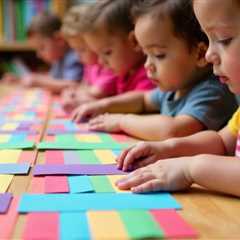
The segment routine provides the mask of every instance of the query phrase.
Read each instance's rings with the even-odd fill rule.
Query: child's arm
[[[118,165],[120,169],[127,170],[132,167],[136,168],[148,165],[149,164],[155,162],[160,159],[172,158],[174,157],[191,156],[199,154],[208,154],[225,155],[223,154],[233,155],[236,141],[236,137],[231,134],[229,129],[230,128],[226,127],[218,133],[213,131],[204,131],[187,137],[177,138],[167,140],[160,142],[142,142],[139,144],[122,152],[118,159]]]
[[[142,116],[130,114],[125,115],[121,114],[106,114],[98,117],[90,121],[90,129],[97,131],[116,132],[120,132],[122,131],[134,137],[139,138],[144,140],[157,141],[163,140],[174,137],[181,137],[193,134],[200,131],[204,129],[204,126],[197,120],[189,116],[182,116],[172,117],[160,115],[160,114],[156,115]]]
[[[92,118],[100,114],[106,113],[140,113],[145,111],[149,111],[149,112],[153,111],[156,107],[149,104],[145,102],[145,94],[142,92],[129,92],[124,94],[112,97],[102,99],[91,103],[85,104],[81,106],[74,111],[72,115],[72,119],[77,122],[88,119]]]
[[[162,191],[175,191],[187,189],[194,183],[212,190],[233,195],[240,196],[240,190],[239,186],[240,182],[240,162],[238,158],[234,157],[228,157],[213,155],[198,155],[194,157],[186,157],[163,160],[159,160],[159,161],[146,167],[144,167],[133,172],[116,183],[120,189],[131,189],[133,192],[140,193]]]
[[[72,87],[76,84],[74,81],[70,81],[62,79],[55,79],[47,75],[37,74],[33,74],[30,76],[28,76],[29,86],[45,88],[45,89],[57,94],[61,93],[61,91],[67,88]]]

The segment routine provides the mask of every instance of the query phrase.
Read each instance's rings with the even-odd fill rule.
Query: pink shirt
[[[135,71],[131,76],[123,77],[119,77],[118,81],[117,82],[117,90],[116,88],[117,94],[119,94],[124,93],[130,91],[137,90],[144,91],[152,89],[157,87],[149,80],[149,79],[147,76],[146,71],[143,65]]]
[[[96,65],[84,65],[84,73],[83,78],[89,85],[93,85],[97,87],[103,91],[106,95],[107,96],[111,96],[116,94],[116,88],[117,82],[119,79],[119,77],[115,75],[114,74],[111,70],[104,68],[100,65],[98,64],[94,64]]]
[[[138,90],[143,91],[150,90],[157,87],[148,79],[144,66],[142,66],[135,71],[131,76],[120,76],[114,75],[114,73],[110,70],[105,68],[98,64],[94,64],[96,65],[84,65],[84,75],[83,79],[90,85],[93,85],[98,87],[107,95],[105,96],[110,96],[124,93],[130,91]]]

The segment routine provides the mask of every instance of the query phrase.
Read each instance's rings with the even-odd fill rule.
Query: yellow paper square
[[[11,135],[7,134],[0,134],[0,143],[6,143],[11,139]]]
[[[12,130],[16,130],[16,128],[20,125],[17,123],[8,123],[4,124],[1,128],[3,130],[7,130],[11,131]]]
[[[20,155],[22,151],[23,150],[0,150],[0,163],[17,163],[19,159]]]
[[[13,175],[0,175],[0,193],[5,193],[9,187],[13,178]]]
[[[89,143],[101,143],[101,139],[98,135],[94,134],[77,134],[76,137],[77,141],[79,141]]]
[[[124,225],[118,212],[114,211],[91,211],[87,212],[88,221],[90,229],[92,239],[129,239],[129,237]]]
[[[102,164],[112,164],[116,163],[116,157],[112,151],[113,150],[94,150],[94,154],[95,154]]]

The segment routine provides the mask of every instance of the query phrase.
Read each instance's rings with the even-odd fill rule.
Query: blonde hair
[[[93,4],[89,3],[84,3],[86,4],[81,4],[73,7],[68,11],[64,17],[62,26],[61,31],[65,37],[75,37],[79,35],[80,33],[84,32],[84,28],[85,23],[90,7]]]

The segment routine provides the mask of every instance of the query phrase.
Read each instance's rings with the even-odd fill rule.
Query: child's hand
[[[123,114],[110,114],[106,113],[106,114],[101,115],[89,121],[89,128],[90,130],[99,131],[112,132],[116,133],[121,131],[120,124],[121,121],[124,116]]]
[[[125,177],[116,182],[116,184],[120,189],[125,190],[129,189],[135,193],[141,193],[163,191],[174,191],[183,190],[188,188],[192,185],[193,181],[190,175],[190,164],[194,159],[183,157],[185,158],[179,158],[163,160],[160,160],[155,163],[145,167],[136,170]]]
[[[118,168],[123,170],[124,171],[132,170],[138,168],[146,166],[155,162],[160,159],[169,157],[167,154],[167,147],[166,149],[164,143],[158,142],[139,142],[134,146],[128,149],[124,150],[121,154],[117,159],[117,162]],[[165,154],[163,153],[166,152]]]
[[[75,109],[78,105],[78,103],[76,94],[76,90],[72,89],[73,88],[69,88],[65,90],[64,90],[61,95],[61,100],[63,109],[68,113],[72,112],[74,108]]]
[[[4,83],[9,84],[19,83],[20,82],[20,78],[17,76],[11,73],[7,73],[3,75],[2,80]]]
[[[74,110],[71,116],[72,121],[76,122],[76,123],[88,121],[90,119],[97,116],[97,115],[101,114],[105,112],[105,108],[104,106],[101,102],[95,101],[96,102],[86,103],[80,106]]]

